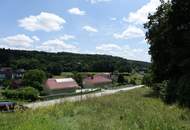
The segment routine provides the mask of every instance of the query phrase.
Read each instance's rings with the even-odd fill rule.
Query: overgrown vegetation
[[[7,89],[2,92],[2,95],[9,99],[22,100],[30,101],[34,101],[38,99],[39,93],[39,91],[32,87],[23,87],[25,88],[21,88],[16,90],[9,90]]]
[[[150,53],[152,57],[152,61],[153,63],[151,69],[152,70],[151,75],[152,76],[150,80],[153,84],[152,86],[156,93],[163,98],[165,102],[171,103],[178,102],[183,105],[190,107],[190,74],[189,76],[190,70],[189,68],[190,64],[190,48],[189,44],[190,40],[189,35],[190,37],[190,0],[173,0],[170,2],[166,2],[166,3],[162,0],[162,4],[158,8],[155,14],[149,16],[149,22],[144,26],[148,30],[146,36],[150,45]]]
[[[0,113],[0,129],[5,130],[69,130],[190,130],[190,111],[185,109],[180,108],[175,105],[169,106],[165,104],[156,98],[152,98],[150,94],[150,89],[144,88],[140,88],[142,89],[133,90],[126,93],[123,92],[115,95],[108,96],[97,98],[90,99],[85,101],[73,103],[66,103],[46,108],[43,108],[35,110],[29,110],[25,112],[18,112],[10,114],[4,113]]]

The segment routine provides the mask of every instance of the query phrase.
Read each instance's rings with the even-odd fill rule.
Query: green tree
[[[75,79],[75,80],[82,89],[83,87],[83,76],[81,74],[77,72],[73,72],[73,79]]]
[[[121,74],[119,74],[118,79],[118,83],[123,84],[125,81],[124,76]]]
[[[189,87],[190,75],[189,77],[190,69],[189,70],[190,62],[190,45],[189,47],[190,39],[190,0],[173,0],[170,2],[166,2],[166,3],[162,1],[162,4],[158,8],[155,14],[149,16],[149,22],[144,25],[147,30],[146,38],[147,38],[150,45],[150,53],[152,57],[152,62],[153,82],[157,84],[163,84],[161,85],[153,85],[153,87],[156,86],[156,90],[158,90],[160,94],[164,94],[165,99],[168,103],[172,103],[176,101],[181,103],[179,104],[184,105],[190,106],[190,94]],[[162,93],[162,89],[164,92]]]
[[[34,70],[30,70],[28,71],[24,74],[24,78],[23,81],[24,79],[24,84],[28,86],[31,86],[35,88],[40,91],[44,90],[43,89],[42,85],[44,81],[46,78],[45,72],[41,70],[35,69]]]
[[[170,70],[171,77],[171,81],[175,82],[175,87],[170,85],[170,90],[174,89],[176,93],[176,97],[180,104],[190,106],[190,94],[189,87],[190,75],[189,77],[190,70],[189,66],[190,66],[190,26],[190,1],[188,0],[172,0],[172,13],[170,13],[169,23],[171,26],[172,41],[171,44],[171,65],[170,63],[171,71]]]
[[[147,29],[146,37],[148,40],[149,45],[150,43],[150,50],[149,52],[152,58],[152,67],[151,67],[153,74],[153,78],[154,82],[161,82],[166,79],[168,78],[168,74],[170,61],[170,39],[169,41],[170,35],[170,26],[168,23],[169,16],[168,16],[171,11],[171,3],[165,3],[163,2],[158,8],[156,13],[148,17],[149,21],[145,24],[145,28]]]

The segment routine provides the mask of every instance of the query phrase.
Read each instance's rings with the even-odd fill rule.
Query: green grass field
[[[188,109],[184,109],[180,108],[175,105],[171,106],[166,105],[160,100],[149,96],[150,90],[146,88],[142,88],[127,92],[123,92],[114,95],[103,97],[90,99],[86,101],[73,103],[67,103],[45,108],[38,109],[33,111],[29,110],[25,112],[7,113],[0,113],[0,130],[190,130],[190,112]]]

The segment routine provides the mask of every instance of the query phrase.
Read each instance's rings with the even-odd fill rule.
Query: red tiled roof
[[[95,75],[95,76],[88,77],[84,79],[84,84],[96,85],[99,84],[111,83],[112,81],[112,80],[103,76],[99,75]]]
[[[78,83],[77,85],[76,81],[72,80],[74,81],[57,82],[56,79],[48,79],[46,82],[46,86],[47,88],[52,90],[63,89],[64,89],[79,88]]]

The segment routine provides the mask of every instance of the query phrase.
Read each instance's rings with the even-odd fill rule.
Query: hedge
[[[39,95],[39,91],[34,88],[30,87],[25,87],[20,89],[14,90],[6,90],[2,92],[2,95],[9,99],[9,98],[12,99],[19,99],[23,100],[34,101],[38,99]]]

